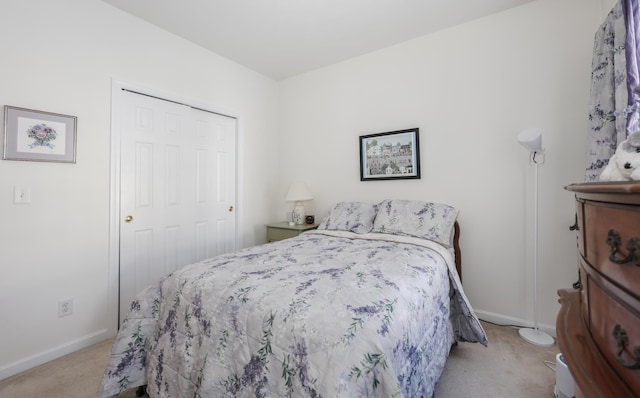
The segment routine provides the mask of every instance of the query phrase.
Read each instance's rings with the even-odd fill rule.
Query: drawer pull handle
[[[577,216],[577,212],[575,215],[575,221],[573,225],[569,227],[570,232],[571,231],[575,231],[579,230],[579,226]]]
[[[640,247],[640,238],[630,238],[627,243],[626,247],[628,251],[628,256],[620,258],[615,257],[618,252],[618,248],[621,244],[622,241],[620,236],[617,232],[613,230],[609,230],[606,243],[611,247],[611,251],[609,256],[609,260],[617,264],[625,264],[630,262],[634,262],[636,266],[640,266],[640,256],[636,252]]]
[[[633,350],[633,354],[636,358],[635,363],[628,364],[625,360],[621,358],[622,354],[629,342],[628,337],[625,330],[618,324],[616,324],[613,330],[613,335],[617,342],[618,351],[616,357],[617,361],[624,367],[628,369],[640,369],[640,346],[636,346]]]

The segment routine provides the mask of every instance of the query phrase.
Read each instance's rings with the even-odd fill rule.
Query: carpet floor
[[[489,339],[489,346],[485,347],[477,344],[461,343],[453,348],[441,378],[436,387],[435,398],[482,398],[487,397],[554,398],[555,371],[552,369],[558,349],[557,345],[546,348],[533,345],[522,340],[514,328],[483,323]],[[4,380],[0,381],[0,397],[7,398],[43,397],[52,398],[94,398],[109,356],[112,339],[103,342],[34,368]],[[120,398],[135,398],[135,389],[121,393]]]

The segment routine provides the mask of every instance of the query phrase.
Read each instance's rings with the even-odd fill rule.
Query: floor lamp
[[[538,165],[544,162],[544,150],[542,147],[542,130],[537,128],[531,128],[521,132],[518,136],[518,142],[530,151],[530,162],[534,167],[534,264],[534,328],[523,328],[519,329],[519,335],[527,342],[541,346],[551,346],[555,343],[553,337],[546,333],[539,330],[538,323],[539,312],[538,307],[538,208]]]

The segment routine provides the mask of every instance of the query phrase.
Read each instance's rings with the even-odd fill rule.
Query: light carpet
[[[478,344],[461,343],[453,348],[441,378],[436,387],[435,398],[482,398],[487,397],[554,398],[555,373],[545,362],[554,362],[558,350],[557,345],[547,348],[539,347],[526,342],[519,337],[517,330],[513,328],[483,323],[489,339],[489,346],[485,347]],[[22,398],[35,397],[58,398],[94,398],[109,356],[112,340],[108,340],[53,361],[4,380],[0,381],[0,398]],[[120,398],[135,398],[135,389],[121,393]]]

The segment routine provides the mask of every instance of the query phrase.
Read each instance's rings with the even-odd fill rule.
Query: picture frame
[[[10,160],[76,163],[76,148],[77,116],[72,116],[4,105],[4,143],[3,160]]]
[[[373,134],[360,136],[360,181],[381,180],[414,179],[420,179],[419,131],[419,127],[409,129]]]

